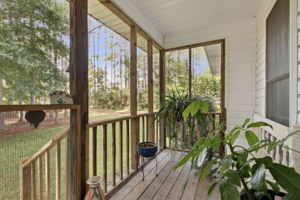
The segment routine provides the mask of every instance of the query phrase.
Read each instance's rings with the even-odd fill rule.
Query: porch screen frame
[[[220,97],[221,105],[220,103],[221,111],[222,113],[226,113],[225,102],[225,39],[218,39],[220,40],[216,40],[199,43],[188,45],[177,47],[173,48],[165,49],[165,52],[181,50],[189,50],[189,67],[188,65],[189,73],[189,82],[188,80],[189,86],[189,95],[191,98],[192,94],[192,75],[191,70],[192,66],[191,59],[191,53],[193,48],[202,47],[219,44],[221,45],[221,86]],[[226,118],[226,116],[223,117]]]

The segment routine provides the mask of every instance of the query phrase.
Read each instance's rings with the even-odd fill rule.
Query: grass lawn
[[[21,159],[27,157],[31,156],[50,140],[61,133],[69,127],[67,126],[61,126],[43,129],[38,129],[31,131],[23,132],[11,135],[4,136],[0,136],[0,200],[15,200],[19,198],[19,164]],[[102,130],[100,127],[98,130],[98,175],[102,175],[102,146],[103,137]],[[54,184],[55,178],[55,148],[50,151],[51,169],[50,167],[51,179],[51,193],[55,194],[55,188]],[[111,144],[112,142],[111,125],[108,128],[108,177],[111,177],[112,166],[111,168],[112,158]],[[94,113],[90,113],[90,120],[92,121],[98,119],[111,118],[121,116],[121,114],[92,112]],[[119,127],[117,123],[116,130],[117,159],[116,157],[117,165],[117,171],[119,171],[119,133],[118,135]],[[65,158],[65,143],[63,140],[62,147],[62,177],[64,177],[65,162],[63,162]],[[124,148],[123,153],[124,159],[123,163],[125,164],[125,152],[125,130],[123,134]],[[64,184],[62,184],[62,191],[64,191]],[[123,126],[125,127],[125,122]],[[63,178],[62,182],[64,182]],[[125,171],[125,165],[124,166]]]

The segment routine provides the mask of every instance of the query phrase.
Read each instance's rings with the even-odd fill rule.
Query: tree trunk
[[[4,104],[3,103],[3,81],[4,80],[0,79],[0,105]],[[2,112],[0,112],[0,130],[3,130],[5,127],[4,117],[4,113]]]

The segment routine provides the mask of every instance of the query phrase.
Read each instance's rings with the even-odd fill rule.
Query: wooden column
[[[132,26],[131,28],[130,35],[130,85],[130,112],[131,116],[136,116],[137,114],[137,30],[136,26]],[[138,122],[137,118],[133,118],[131,121],[131,168],[137,170],[138,168],[138,156],[136,148],[138,143],[138,132]]]
[[[153,44],[152,40],[148,40],[147,45],[147,53],[148,59],[147,57],[148,63],[148,111],[149,113],[153,113]],[[148,116],[147,118],[148,122],[147,133],[147,140],[153,142],[154,140],[154,116]]]
[[[161,108],[164,104],[165,100],[165,50],[164,52],[163,50],[159,52],[159,83],[160,101],[160,106]],[[159,129],[160,131],[160,147],[166,148],[166,131],[164,121],[164,119],[160,119]]]
[[[226,124],[227,112],[225,106],[225,39],[221,41],[221,105],[220,103],[221,111],[220,122],[225,124],[224,125],[224,126],[221,137],[224,138],[225,136]],[[220,151],[221,155],[225,155],[225,147],[223,143],[220,147]]]
[[[72,0],[70,3],[70,18],[71,22],[70,31],[71,40],[70,49],[70,88],[74,103],[80,105],[80,111],[76,113],[73,109],[71,112],[71,117],[69,149],[68,148],[70,165],[69,172],[69,179],[68,181],[70,185],[69,190],[69,199],[74,200],[83,199],[86,188],[86,182],[88,174],[88,165],[87,158],[88,149],[86,133],[87,133],[86,125],[88,122],[88,17],[87,8],[88,0]]]

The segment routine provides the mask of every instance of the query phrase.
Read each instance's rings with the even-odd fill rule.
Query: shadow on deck
[[[185,153],[175,151],[165,150],[157,156],[158,164],[157,169],[158,176],[155,175],[155,160],[151,160],[144,168],[145,176],[145,181],[142,180],[142,172],[137,173],[129,182],[110,198],[112,200],[195,200],[207,200],[205,199],[214,200],[218,200],[220,199],[218,190],[215,190],[214,194],[209,198],[207,198],[207,188],[210,184],[210,180],[200,181],[195,170],[192,171],[191,176],[185,188],[183,187],[190,169],[190,164],[188,163],[184,166],[174,171],[173,168],[179,160]]]

